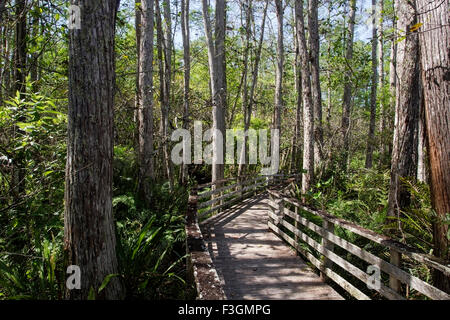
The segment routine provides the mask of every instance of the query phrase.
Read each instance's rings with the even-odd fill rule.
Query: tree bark
[[[309,0],[308,24],[309,30],[310,59],[311,75],[311,84],[313,101],[314,115],[314,159],[316,167],[321,162],[322,158],[323,138],[322,115],[322,97],[320,81],[320,69],[319,56],[320,52],[319,33],[318,8],[318,0]]]
[[[81,270],[81,290],[66,290],[66,297],[70,299],[87,299],[91,290],[98,299],[118,299],[122,297],[122,287],[118,278],[114,276],[99,295],[98,289],[107,275],[119,273],[115,248],[116,243],[112,207],[112,185],[113,135],[113,116],[115,77],[115,61],[114,46],[115,24],[118,1],[114,0],[103,1],[81,0],[72,0],[71,4],[81,7],[81,29],[69,31],[69,90],[68,135],[65,197],[64,243],[69,265],[77,265]]]
[[[214,155],[212,161],[212,182],[214,182],[216,188],[220,187],[220,183],[215,183],[216,181],[223,179],[224,175],[223,152],[223,147],[225,144],[225,121],[226,99],[225,55],[224,43],[225,39],[225,0],[216,0],[216,6],[215,43],[212,37],[211,23],[208,10],[209,8],[206,0],[202,0],[202,7],[204,24],[208,50],[208,60],[210,75],[213,109],[213,128],[217,130],[222,134],[223,140],[222,144],[215,133],[213,139],[213,145]],[[220,159],[221,154],[217,152],[222,150],[222,159]]]
[[[181,27],[182,31],[183,51],[184,73],[184,80],[183,109],[183,129],[189,129],[189,113],[190,85],[190,28],[189,26],[190,0],[181,0]],[[189,175],[188,168],[188,164],[183,164],[182,168],[181,179],[182,183],[186,183]]]
[[[370,103],[370,118],[369,131],[368,135],[366,153],[365,168],[372,168],[373,162],[373,153],[375,142],[375,129],[376,113],[377,91],[378,72],[377,67],[378,67],[377,54],[377,46],[378,42],[377,37],[377,32],[376,9],[376,0],[372,0],[372,73]]]
[[[391,165],[391,177],[389,194],[388,213],[388,217],[401,217],[401,211],[406,209],[410,204],[410,194],[403,181],[405,179],[410,179],[415,180],[417,171],[418,141],[417,137],[420,103],[419,44],[418,33],[409,31],[417,22],[416,10],[413,4],[405,2],[400,5],[398,15],[398,26],[400,30],[406,30],[406,36],[404,40],[398,43],[398,61],[397,70],[399,77],[397,81],[396,122],[394,137],[392,158]],[[398,220],[398,231],[401,231],[401,224]]]
[[[281,137],[281,118],[283,106],[282,88],[283,84],[283,74],[284,56],[283,33],[283,24],[284,10],[282,0],[276,0],[275,3],[276,8],[277,26],[277,36],[276,63],[275,96],[275,104],[274,117],[273,128],[280,130],[279,136]]]
[[[424,90],[426,125],[430,166],[431,194],[432,206],[437,215],[437,219],[433,224],[434,254],[435,255],[448,261],[450,257],[449,247],[448,226],[442,222],[450,212],[450,140],[448,136],[450,131],[450,36],[449,15],[450,6],[447,0],[439,3],[422,0],[417,0],[417,8],[420,22],[424,25],[419,29],[422,76]],[[450,278],[435,269],[433,275],[434,285],[445,291],[450,293]]]
[[[384,162],[385,157],[388,152],[387,144],[385,139],[387,127],[386,123],[387,121],[387,107],[385,103],[385,86],[384,49],[384,28],[383,24],[384,20],[384,0],[379,0],[379,10],[381,19],[380,19],[378,27],[378,63],[379,89],[380,87],[379,93],[380,109],[381,113],[380,117],[379,152],[379,165],[382,166]]]
[[[248,95],[249,97],[248,88],[248,64],[250,47],[251,25],[251,18],[253,13],[252,0],[246,0],[243,11],[246,12],[245,27],[245,42],[243,68],[242,104],[242,109],[244,117],[244,132],[247,132],[250,126],[251,114],[248,109]],[[240,156],[238,171],[238,175],[239,177],[243,174],[244,166],[246,162],[246,153],[247,135],[244,135]]]
[[[147,207],[150,205],[151,190],[151,184],[154,177],[153,136],[153,59],[154,19],[154,0],[141,1],[141,19],[139,65],[139,77],[140,91],[139,96],[140,100],[138,113],[139,121],[139,197]]]
[[[295,16],[299,51],[301,58],[302,87],[303,107],[303,124],[304,128],[303,147],[303,168],[305,171],[302,175],[302,193],[305,194],[311,187],[314,177],[314,111],[312,98],[310,74],[308,59],[304,58],[309,56],[306,43],[304,22],[303,7],[303,2],[300,0],[295,0]]]
[[[173,190],[173,176],[172,163],[170,159],[170,153],[168,149],[169,145],[169,117],[170,107],[172,72],[172,51],[173,43],[172,45],[171,16],[170,0],[163,0],[164,28],[164,89],[163,94],[162,117],[162,134],[163,144],[164,160],[167,176],[169,183],[170,190]]]
[[[292,157],[293,168],[297,169],[300,164],[301,156],[301,150],[302,140],[301,142],[302,134],[301,129],[303,124],[302,123],[303,113],[302,106],[302,85],[301,64],[301,60],[298,41],[297,32],[298,34],[297,25],[295,19],[295,7],[293,14],[294,20],[294,28],[293,26],[294,33],[293,37],[294,37],[295,54],[294,63],[294,70],[296,97],[296,119],[294,139]]]
[[[351,79],[352,75],[351,70],[347,67],[344,78],[343,108],[341,129],[343,137],[343,156],[341,160],[342,164],[341,165],[344,171],[348,170],[347,169],[347,165],[349,153],[350,120],[351,103],[352,85],[352,81]],[[350,0],[350,10],[348,27],[347,31],[348,33],[346,41],[346,51],[345,58],[347,62],[350,67],[352,65],[353,53],[353,44],[354,32],[355,20],[356,4],[356,0]]]

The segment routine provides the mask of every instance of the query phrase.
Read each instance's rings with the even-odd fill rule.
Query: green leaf
[[[98,290],[98,293],[100,293],[108,284],[113,277],[119,276],[119,274],[110,274],[106,276]]]

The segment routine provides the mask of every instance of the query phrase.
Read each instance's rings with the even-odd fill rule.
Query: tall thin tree
[[[312,98],[309,61],[304,57],[308,57],[308,51],[306,42],[303,9],[303,2],[300,0],[295,0],[295,17],[299,51],[301,59],[302,86],[303,106],[303,124],[304,128],[303,135],[303,169],[305,170],[302,175],[302,193],[305,194],[311,187],[314,177],[314,111]]]
[[[154,177],[153,136],[153,65],[154,13],[154,0],[141,1],[141,19],[139,65],[139,96],[140,100],[138,113],[139,123],[139,180],[138,185],[139,191],[139,195],[142,201],[148,206],[150,202],[150,196],[151,184]]]
[[[344,76],[344,88],[342,114],[342,118],[341,129],[343,137],[343,156],[341,160],[342,162],[341,166],[346,172],[349,153],[350,129],[350,118],[352,91],[352,73],[351,68],[353,56],[353,43],[355,23],[356,5],[356,0],[350,0],[350,8],[349,19],[346,33],[347,35],[345,48],[346,52],[345,55],[345,59],[347,66]]]

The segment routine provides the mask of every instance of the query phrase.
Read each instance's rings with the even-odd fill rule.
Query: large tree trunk
[[[189,17],[190,9],[189,0],[181,0],[181,27],[182,31],[183,51],[184,73],[184,81],[183,110],[183,129],[189,129],[189,110],[190,88],[190,36]],[[187,182],[189,173],[187,164],[183,164],[182,167],[181,180],[183,184]]]
[[[378,72],[377,67],[378,67],[377,54],[377,31],[376,10],[376,0],[372,0],[372,71],[370,103],[370,118],[369,131],[368,135],[366,153],[365,168],[372,168],[373,162],[373,153],[375,142],[375,129],[376,113],[377,91]]]
[[[445,1],[437,3],[431,1],[417,0],[417,6],[419,17],[419,22],[423,23],[419,33],[425,105],[426,125],[428,140],[428,149],[430,165],[431,189],[431,198],[433,208],[437,214],[437,218],[433,225],[434,251],[435,255],[448,261],[450,257],[449,246],[449,239],[447,235],[448,226],[442,222],[450,212],[450,141],[449,137],[450,127],[450,49],[449,2]],[[435,285],[445,291],[450,293],[450,278],[439,271],[435,270],[433,274],[433,280]]]
[[[226,99],[225,55],[224,43],[225,39],[225,0],[216,0],[216,8],[215,43],[212,36],[211,24],[209,14],[209,8],[206,0],[202,0],[202,7],[205,31],[208,50],[208,60],[210,75],[213,109],[213,128],[222,134],[223,142],[215,133],[213,137],[213,151],[214,153],[212,161],[212,183],[224,178],[223,149],[225,141],[225,121]],[[215,188],[219,187],[221,183],[216,183]]]
[[[343,156],[341,160],[342,164],[341,165],[344,171],[346,172],[349,153],[350,123],[351,100],[352,88],[352,83],[351,79],[352,75],[351,71],[349,67],[347,67],[344,78],[345,78],[343,100],[343,105],[342,120],[341,129],[343,137]],[[353,53],[353,44],[354,32],[355,20],[356,4],[356,0],[350,0],[350,10],[348,27],[347,32],[348,32],[346,42],[346,51],[345,58],[348,66],[352,65]]]
[[[154,179],[153,146],[153,62],[154,4],[154,0],[141,1],[141,19],[139,65],[139,82],[140,88],[139,98],[140,98],[138,115],[139,123],[139,196],[145,205],[149,207],[151,194],[150,193],[152,180]]]
[[[295,16],[299,51],[301,58],[302,87],[303,105],[303,124],[304,128],[303,151],[303,169],[307,171],[302,173],[302,193],[305,194],[311,187],[314,177],[314,113],[311,88],[310,72],[308,60],[304,58],[309,56],[306,43],[304,22],[303,9],[303,4],[301,0],[295,0]]]
[[[71,4],[81,7],[81,29],[69,31],[69,90],[68,135],[65,200],[64,243],[69,265],[77,265],[81,271],[81,290],[66,290],[66,297],[72,299],[87,299],[91,290],[95,294],[97,299],[118,299],[122,297],[122,287],[118,278],[114,277],[99,295],[98,289],[107,275],[119,273],[115,248],[116,243],[112,207],[112,185],[113,135],[113,114],[115,79],[115,61],[114,46],[115,24],[118,1],[114,0],[103,1],[81,0],[72,0]]]
[[[322,97],[320,81],[320,71],[319,56],[320,52],[319,35],[318,8],[318,0],[309,0],[308,24],[309,30],[310,57],[311,77],[311,84],[313,101],[314,115],[314,159],[316,167],[321,162],[322,158],[323,138],[322,115]]]
[[[404,2],[399,8],[398,17],[399,15],[398,26],[400,30],[407,30],[406,39],[398,43],[398,61],[397,70],[399,77],[397,81],[396,120],[391,167],[391,177],[389,194],[388,217],[401,217],[401,211],[407,208],[410,204],[410,194],[403,182],[404,179],[411,179],[415,180],[417,169],[417,150],[418,142],[417,137],[420,102],[419,53],[419,45],[417,32],[408,31],[417,23],[417,18],[414,5]],[[401,224],[398,220],[399,231],[401,231]]]

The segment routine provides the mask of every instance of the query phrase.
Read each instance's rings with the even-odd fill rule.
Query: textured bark
[[[417,18],[413,4],[404,2],[400,4],[398,15],[398,29],[407,31],[405,40],[398,43],[399,62],[397,66],[398,77],[397,84],[396,120],[391,167],[391,177],[389,195],[388,216],[393,217],[401,217],[401,211],[406,209],[410,204],[410,195],[402,180],[407,179],[415,180],[417,169],[417,150],[418,142],[417,135],[420,104],[419,45],[417,32],[408,31],[417,23]],[[400,220],[398,221],[400,232],[401,228]]]
[[[296,95],[296,118],[294,139],[292,157],[293,168],[297,169],[300,164],[301,154],[300,155],[302,142],[301,139],[302,138],[301,133],[303,113],[302,106],[303,108],[302,99],[302,86],[301,63],[301,59],[299,49],[297,33],[298,33],[297,26],[295,19],[295,7],[293,14],[294,20],[294,25],[293,29],[294,33],[293,37],[294,37],[295,54],[294,65],[294,71]]]
[[[81,0],[72,0],[71,4],[81,7],[81,29],[69,31],[69,90],[68,135],[65,197],[64,246],[69,265],[78,265],[81,270],[81,290],[66,290],[66,297],[70,299],[87,299],[91,289],[95,294],[107,275],[118,273],[118,268],[115,249],[116,244],[112,211],[112,178],[113,140],[113,115],[115,76],[115,64],[114,45],[115,23],[118,1],[114,0],[103,1]],[[103,291],[97,295],[96,299],[117,299],[122,297],[122,287],[118,278],[114,276]]]
[[[13,93],[15,97],[18,92],[21,99],[25,97],[26,91],[27,61],[27,44],[26,40],[27,36],[27,9],[25,0],[20,0],[15,2],[15,17],[16,21],[15,30],[14,66],[14,91]],[[17,202],[21,196],[25,195],[26,190],[25,171],[26,170],[23,152],[19,151],[13,164],[12,179],[12,185]],[[15,128],[18,133],[25,134],[21,129]],[[19,121],[25,121],[22,117]]]
[[[208,5],[206,0],[202,0],[202,7],[204,24],[208,50],[208,60],[212,95],[213,113],[213,128],[220,131],[223,137],[223,144],[219,147],[219,140],[214,135],[213,142],[213,149],[215,153],[224,146],[225,140],[225,121],[226,99],[225,57],[224,45],[225,37],[225,0],[216,0],[216,6],[215,43],[212,36],[211,24],[208,9]],[[224,176],[224,168],[223,159],[218,159],[222,161],[217,161],[217,157],[214,155],[212,166],[212,182],[222,180]],[[214,187],[220,187],[218,182]]]
[[[141,22],[141,8],[140,6],[141,0],[135,0],[135,21],[136,43],[136,54],[137,58],[135,83],[136,87],[135,100],[135,107],[133,115],[133,119],[136,127],[134,134],[134,146],[136,157],[139,161],[139,115],[140,93],[141,89],[140,88],[140,81],[139,83],[140,75],[140,56]]]
[[[139,123],[139,196],[145,205],[149,207],[150,201],[150,192],[152,180],[154,179],[153,139],[153,62],[154,4],[154,0],[141,1],[141,18],[139,66],[139,79],[140,91],[139,96],[140,100],[138,113]]]
[[[318,165],[322,159],[323,138],[322,115],[322,97],[320,81],[320,70],[319,55],[320,51],[319,36],[318,7],[318,0],[309,0],[308,24],[309,30],[310,59],[311,79],[311,85],[313,101],[314,115],[314,157],[315,165]]]
[[[366,153],[365,168],[372,168],[373,162],[373,154],[375,142],[375,132],[376,110],[377,94],[378,78],[378,74],[377,47],[378,43],[377,36],[376,6],[376,0],[372,0],[372,73],[371,84],[370,107],[370,118],[369,131],[368,135]]]
[[[190,84],[190,28],[189,26],[190,0],[181,0],[181,27],[182,31],[183,51],[184,73],[184,82],[183,105],[183,129],[189,129],[189,112]],[[182,169],[181,178],[182,184],[187,182],[189,173],[187,164],[183,164]]]
[[[283,29],[283,24],[284,10],[282,0],[275,0],[276,13],[277,21],[277,39],[276,60],[275,99],[274,120],[273,124],[273,128],[280,130],[280,138],[281,136],[281,118],[283,106],[282,88],[283,84],[283,70],[284,60]]]
[[[162,136],[163,142],[164,162],[170,189],[173,189],[173,174],[172,163],[170,159],[170,153],[168,148],[169,140],[169,117],[170,107],[172,64],[172,51],[173,43],[172,45],[171,15],[170,1],[164,0],[163,3],[164,25],[164,89],[163,94],[162,117]]]
[[[307,46],[306,43],[303,10],[303,4],[301,0],[295,0],[295,16],[299,51],[301,58],[302,86],[303,108],[303,124],[304,128],[303,147],[303,169],[307,171],[302,173],[302,193],[306,193],[310,188],[314,178],[314,113],[311,88],[310,73],[308,59],[304,59],[308,56]]]
[[[343,152],[342,163],[341,165],[344,171],[346,171],[349,152],[350,121],[351,101],[351,94],[352,86],[351,75],[351,70],[347,67],[344,78],[343,110],[342,115],[342,120],[341,129],[343,137]],[[356,4],[356,0],[350,0],[350,8],[349,21],[347,30],[346,49],[345,59],[350,66],[352,65],[353,53],[353,44],[354,32],[355,20]]]
[[[397,79],[397,52],[398,54],[397,45],[397,19],[393,19],[392,27],[393,29],[393,33],[391,41],[391,45],[389,67],[389,90],[390,94],[389,109],[390,113],[394,113],[394,117],[392,117],[386,122],[388,126],[388,132],[390,133],[394,131],[393,139],[389,139],[390,135],[383,133],[383,137],[386,144],[388,144],[388,151],[381,159],[383,165],[386,165],[389,154],[392,154],[393,146],[393,142],[396,138],[395,137],[395,131],[393,130],[396,125],[397,118],[395,110]],[[396,17],[397,13],[398,1],[393,0],[393,6],[394,14]]]
[[[424,23],[420,30],[420,47],[425,106],[426,123],[430,168],[432,206],[438,216],[433,225],[434,254],[449,261],[450,257],[449,248],[449,240],[447,236],[448,226],[443,223],[443,219],[450,213],[450,141],[449,136],[450,126],[450,36],[449,15],[450,5],[447,0],[439,3],[423,0],[417,0],[417,8],[419,15],[419,22]],[[434,270],[433,277],[434,285],[450,293],[450,278],[439,271]]]
[[[385,139],[387,127],[386,123],[387,121],[387,107],[384,102],[385,92],[384,85],[385,81],[384,58],[384,34],[383,18],[379,21],[378,30],[378,77],[379,77],[378,81],[380,90],[379,92],[380,109],[381,113],[380,118],[380,126],[379,155],[380,153],[379,163],[381,166],[384,162],[384,158],[388,152],[387,144]],[[384,0],[379,0],[379,11],[383,17],[384,9]]]

